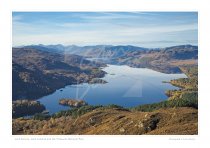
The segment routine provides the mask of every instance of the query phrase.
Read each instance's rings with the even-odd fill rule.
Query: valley
[[[126,65],[132,68],[146,68],[170,75],[183,73],[188,77],[178,77],[173,80],[169,79],[166,81],[175,86],[180,88],[169,90],[165,92],[168,97],[164,100],[157,102],[128,107],[124,107],[117,105],[90,105],[90,104],[76,108],[58,112],[48,115],[40,113],[36,113],[32,118],[13,118],[13,134],[106,134],[111,135],[116,134],[130,134],[134,135],[145,134],[153,134],[157,135],[166,134],[176,134],[181,135],[198,133],[198,68],[197,64],[198,56],[198,46],[184,45],[169,47],[162,49],[150,49],[132,46],[104,46],[100,45],[96,46],[81,47],[75,46],[51,45],[47,46],[43,45],[34,45],[17,48],[13,48],[13,101],[26,100],[36,100],[41,97],[51,94],[57,90],[68,85],[82,85],[86,83],[94,83],[91,85],[108,85],[110,81],[102,79],[108,75],[113,77],[118,75],[114,72],[108,73],[103,69],[109,68],[109,64],[120,66]],[[94,58],[98,60],[88,60],[88,58]],[[105,63],[102,58],[108,58]],[[130,83],[124,83],[125,86]],[[115,98],[106,98],[110,100]],[[137,77],[141,75],[134,75]],[[150,93],[154,92],[152,89]]]
[[[104,62],[109,64],[120,65],[127,65],[132,67],[153,69],[153,70],[165,73],[181,73],[180,66],[187,65],[197,65],[198,53],[198,47],[190,45],[181,45],[163,48],[146,48],[134,46],[126,45],[128,46],[118,46],[106,45],[86,46],[82,47],[73,45],[71,46],[55,45],[32,45],[27,47],[38,49],[46,51],[51,51],[56,53],[71,54],[76,54],[88,58],[94,58],[98,61]]]

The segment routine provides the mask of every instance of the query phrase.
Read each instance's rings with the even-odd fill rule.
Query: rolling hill
[[[107,45],[85,46],[82,47],[73,45],[68,46],[64,46],[59,44],[60,45],[35,45],[27,46],[25,47],[37,48],[44,51],[53,52],[64,54],[74,54],[82,56],[88,58],[94,58],[95,60],[109,64],[127,65],[132,67],[153,69],[154,70],[165,73],[181,73],[180,66],[189,65],[197,65],[198,53],[198,47],[190,45],[180,45],[171,47],[161,48],[155,48],[153,49],[134,46],[126,45],[128,46],[120,46],[122,45],[117,46]]]

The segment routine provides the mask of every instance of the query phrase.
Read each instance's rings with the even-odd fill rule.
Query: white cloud
[[[156,22],[152,23],[148,25],[135,24],[132,22],[118,22],[112,23],[111,19],[120,18],[127,19],[139,17],[139,16],[128,14],[130,15],[125,15],[118,13],[104,13],[98,16],[86,15],[80,15],[83,19],[90,20],[86,22],[57,22],[53,23],[46,20],[40,20],[34,23],[23,22],[23,18],[21,15],[13,16],[13,45],[15,46],[19,45],[34,44],[58,44],[56,43],[65,44],[73,44],[84,45],[91,44],[127,44],[148,42],[148,43],[153,41],[156,42],[163,41],[163,40],[167,42],[168,39],[179,42],[179,40],[196,40],[197,36],[196,32],[198,27],[197,23],[192,23],[171,24],[155,25]],[[180,32],[184,32],[182,36],[178,37],[180,34]],[[192,37],[188,35],[190,31]],[[144,14],[150,19],[147,14]],[[136,13],[138,14],[140,12],[133,12]],[[151,15],[154,13],[149,13]]]

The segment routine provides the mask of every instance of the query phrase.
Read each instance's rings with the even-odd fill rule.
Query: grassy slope
[[[116,134],[130,134],[134,135],[145,134],[197,134],[197,118],[197,110],[192,108],[173,108],[163,109],[157,110],[153,112],[137,112],[122,110],[115,108],[98,108],[83,115],[78,118],[74,118],[71,116],[62,116],[58,118],[51,118],[47,120],[41,120],[43,121],[28,119],[19,119],[13,120],[13,134],[107,134],[111,135]]]

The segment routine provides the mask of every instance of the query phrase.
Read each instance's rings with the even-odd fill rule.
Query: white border
[[[1,39],[0,52],[0,67],[1,71],[0,76],[0,115],[1,119],[0,126],[0,137],[1,141],[0,145],[20,147],[43,147],[45,144],[52,147],[67,146],[95,147],[104,146],[122,147],[133,146],[147,146],[164,147],[169,146],[173,148],[179,146],[184,147],[205,147],[209,145],[210,129],[210,106],[209,90],[210,78],[209,80],[210,74],[209,66],[210,60],[210,44],[210,15],[209,4],[207,0],[132,0],[126,0],[118,1],[108,0],[104,1],[98,0],[76,0],[74,1],[66,0],[6,0],[0,0],[0,21],[1,19],[0,28]],[[12,32],[11,19],[12,11],[199,11],[199,44],[198,42],[199,49],[199,135],[197,136],[141,136],[76,136],[72,135],[68,136],[12,136],[11,125],[11,84],[12,54],[11,50],[12,42]],[[65,137],[73,139],[67,140],[35,140],[39,138],[63,138]],[[26,138],[25,140],[21,140],[18,138]]]

